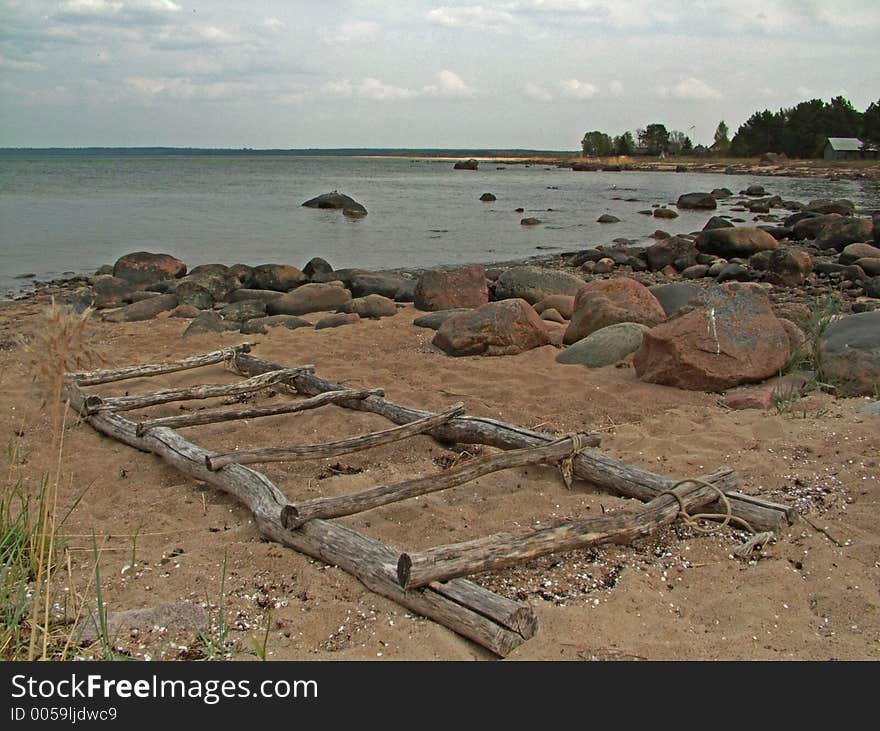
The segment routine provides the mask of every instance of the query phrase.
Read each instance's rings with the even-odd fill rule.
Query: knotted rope
[[[678,514],[686,525],[698,532],[706,534],[711,534],[717,532],[734,521],[750,532],[755,532],[751,525],[745,520],[733,514],[729,500],[724,492],[720,488],[713,484],[698,478],[688,478],[679,481],[668,490],[658,493],[657,497],[664,495],[672,495],[678,503],[680,509]],[[725,513],[700,513],[691,515],[687,511],[682,497],[673,490],[686,484],[700,485],[710,488],[716,492],[725,509]],[[722,519],[722,523],[708,527],[699,526],[698,520]]]
[[[571,489],[574,475],[574,460],[588,445],[581,433],[574,433],[565,437],[572,441],[572,451],[564,458],[560,461],[559,465],[563,480],[567,489]]]

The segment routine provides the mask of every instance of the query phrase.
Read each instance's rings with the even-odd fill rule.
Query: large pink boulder
[[[551,343],[548,332],[540,317],[529,303],[522,299],[508,299],[490,303],[468,312],[462,313],[446,320],[434,336],[431,343],[451,356],[484,355],[489,356],[512,355]]]
[[[585,285],[576,293],[571,321],[564,337],[564,343],[571,344],[578,341],[598,330],[617,323],[630,322],[652,326],[664,320],[667,316],[661,304],[648,288],[633,279],[623,277],[610,280],[596,280]]]
[[[768,296],[755,285],[730,283],[705,292],[693,302],[696,308],[655,327],[644,334],[642,344],[633,359],[637,375],[645,381],[691,390],[720,391],[745,383],[759,382],[778,374],[788,362],[790,355],[789,337],[784,326],[774,313]]]
[[[414,303],[416,308],[425,311],[436,311],[448,309],[480,307],[488,302],[488,288],[484,267],[477,265],[472,265],[450,271],[434,270],[424,273],[418,280],[415,288]]]
[[[168,254],[157,254],[146,252],[134,252],[119,258],[114,265],[113,276],[138,285],[146,286],[163,280],[179,278],[186,274],[187,268],[183,261]]]

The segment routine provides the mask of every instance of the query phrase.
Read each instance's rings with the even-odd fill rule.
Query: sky
[[[0,147],[157,146],[259,148],[365,147],[577,149],[585,132],[598,129],[613,136],[657,122],[690,135],[695,143],[709,144],[721,119],[733,133],[755,110],[787,108],[805,99],[846,96],[859,111],[880,98],[880,4],[877,0],[826,2],[815,0],[517,0],[460,4],[453,0],[405,1],[193,0],[0,0]]]

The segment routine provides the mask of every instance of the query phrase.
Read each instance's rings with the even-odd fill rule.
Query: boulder
[[[701,252],[725,258],[740,257],[747,257],[759,251],[776,248],[777,242],[775,238],[765,231],[752,227],[734,227],[708,230],[700,232],[696,239],[696,247]]]
[[[534,217],[528,217],[521,219],[520,224],[526,226],[535,226],[540,224],[543,222],[539,219]]]
[[[875,212],[872,216],[872,226],[873,238],[874,244],[880,247],[880,212]]]
[[[734,227],[734,224],[728,220],[720,216],[712,216],[704,226],[702,230],[708,230],[722,228],[729,228]]]
[[[678,217],[678,214],[673,210],[666,207],[660,207],[653,209],[653,215],[655,218],[668,219],[673,219]]]
[[[493,202],[497,200],[495,195],[487,192],[481,195],[479,200],[483,202]]]
[[[494,299],[499,300],[511,298],[521,298],[532,304],[536,303],[548,296],[554,294],[560,294],[573,296],[585,284],[583,280],[575,276],[559,270],[530,266],[518,266],[503,272],[497,280],[494,287]]]
[[[790,363],[795,363],[803,359],[807,359],[812,355],[810,346],[807,342],[803,329],[797,323],[785,318],[779,317],[789,339]]]
[[[623,277],[615,279],[594,281],[583,286],[576,295],[571,321],[565,333],[564,342],[570,344],[582,339],[595,331],[613,324],[624,322],[633,322],[653,326],[665,319],[666,315],[662,306],[653,294],[644,285],[630,278]]]
[[[308,321],[291,315],[272,315],[274,316],[258,317],[242,322],[240,329],[241,334],[266,334],[270,328],[274,328],[281,327],[292,330],[304,327],[312,328],[312,324]]]
[[[621,222],[619,218],[613,215],[605,213],[600,216],[597,220],[598,223],[614,223]]]
[[[873,229],[871,220],[866,218],[842,217],[827,223],[821,230],[816,237],[815,245],[823,250],[831,248],[841,251],[850,243],[866,242],[872,239]]]
[[[767,193],[763,185],[757,184],[752,184],[747,187],[742,193],[749,196],[759,197],[767,195]]]
[[[512,355],[548,344],[550,340],[547,330],[532,306],[525,299],[515,298],[490,303],[447,319],[435,334],[431,343],[451,356],[485,355],[489,356]]]
[[[331,265],[327,261],[320,257],[314,257],[303,267],[302,271],[304,275],[311,279],[316,273],[327,274],[332,273],[333,270]]]
[[[184,305],[179,305],[169,312],[168,317],[186,319],[192,319],[199,316],[202,312],[199,308],[190,305],[182,304]]]
[[[454,164],[453,169],[456,170],[470,170],[474,171],[478,169],[479,164],[476,159],[470,159],[462,161],[458,161]]]
[[[350,276],[349,287],[353,297],[362,297],[373,294],[379,295],[391,299],[395,299],[401,289],[409,280],[400,274],[390,273],[359,272]]]
[[[542,320],[546,322],[551,322],[567,326],[568,320],[561,315],[558,311],[553,308],[546,308],[540,315]]]
[[[254,267],[243,264],[236,264],[229,267],[229,275],[238,279],[241,287],[251,287],[253,280],[253,273]]]
[[[217,312],[211,311],[205,311],[192,320],[182,334],[183,338],[198,334],[222,332],[239,329],[237,323],[228,323],[223,321]]]
[[[704,291],[695,302],[696,307],[653,328],[644,334],[642,345],[633,357],[636,373],[642,380],[690,390],[721,391],[743,383],[758,382],[775,375],[787,364],[790,355],[789,338],[784,327],[774,313],[768,296],[755,285],[729,284]]]
[[[254,267],[252,278],[252,287],[256,289],[273,290],[283,292],[288,292],[308,282],[308,278],[297,268],[291,265],[275,264],[265,264]]]
[[[134,252],[119,258],[115,263],[113,269],[113,276],[126,280],[134,284],[143,286],[167,279],[179,278],[185,275],[187,270],[185,263],[181,260],[168,254],[157,254],[146,252]]]
[[[731,190],[727,188],[723,187],[714,189],[709,193],[717,200],[724,199],[732,196],[733,194]]]
[[[655,297],[661,305],[666,315],[671,316],[690,303],[702,290],[696,285],[684,282],[676,282],[671,284],[657,285],[653,286],[649,290]]]
[[[449,318],[462,313],[470,311],[470,308],[454,308],[451,309],[435,311],[425,315],[416,318],[412,321],[414,326],[436,330]]]
[[[851,200],[843,199],[832,200],[830,199],[818,199],[809,202],[804,209],[807,211],[822,214],[828,214],[835,213],[844,216],[848,216],[853,215],[855,208],[854,204]]]
[[[265,301],[257,299],[251,299],[249,300],[243,300],[228,304],[220,310],[220,314],[223,319],[228,321],[243,322],[257,318],[261,318],[265,316],[267,311],[267,305]]]
[[[345,288],[351,289],[352,281],[357,275],[366,274],[376,274],[367,270],[356,268],[345,268],[326,273],[316,272],[312,277],[312,283],[319,283],[342,282]]]
[[[723,266],[716,276],[716,281],[719,283],[734,281],[741,282],[748,282],[752,280],[753,276],[752,271],[738,262],[730,262]]]
[[[676,202],[677,207],[683,209],[700,209],[713,210],[717,208],[716,198],[709,193],[696,192],[681,195]]]
[[[856,263],[860,259],[867,258],[880,259],[880,249],[867,243],[853,243],[844,247],[838,259],[839,263],[845,265]]]
[[[188,304],[203,310],[211,309],[214,303],[214,298],[210,291],[196,281],[190,280],[182,282],[176,287],[174,291],[180,304]]]
[[[564,364],[577,364],[590,368],[598,368],[616,363],[637,350],[641,344],[643,333],[650,329],[646,326],[638,323],[623,322],[602,328],[569,346],[556,357],[556,362]]]
[[[130,304],[105,315],[103,319],[109,322],[132,322],[152,319],[162,312],[174,309],[179,304],[176,294],[163,294]]]
[[[858,395],[875,396],[880,392],[880,310],[856,314],[838,320],[831,324],[821,337],[818,350],[818,359],[823,380],[835,386],[839,395],[852,396]]]
[[[821,233],[825,226],[842,218],[837,214],[820,215],[816,214],[806,215],[798,220],[790,223],[795,217],[803,214],[796,214],[784,220],[783,225],[790,227],[792,230],[792,235],[795,240],[814,239]]]
[[[424,273],[417,280],[413,299],[416,309],[430,311],[480,307],[488,302],[488,289],[485,270],[482,266],[473,265],[453,270],[432,270]]]
[[[802,285],[812,270],[812,255],[800,249],[787,247],[774,249],[769,257],[766,279],[771,283],[788,287],[796,287]]]
[[[854,265],[862,269],[868,277],[873,277],[880,276],[880,258],[870,257],[872,258],[861,258],[854,262]]]
[[[361,318],[357,313],[337,313],[323,318],[316,323],[315,330],[333,328],[346,325],[359,323]]]
[[[339,307],[339,312],[344,313],[356,313],[362,318],[379,319],[383,317],[393,316],[397,314],[397,307],[394,300],[377,294],[371,294],[364,297],[355,298]]]
[[[332,192],[323,194],[304,202],[302,206],[311,208],[324,209],[334,209],[364,214],[368,213],[364,206],[347,195],[332,191]]]
[[[700,264],[696,264],[683,269],[681,272],[682,277],[690,280],[703,278],[707,276],[710,267],[708,265]]]
[[[650,271],[658,271],[680,259],[684,265],[680,269],[684,269],[697,263],[696,258],[698,251],[694,242],[689,239],[679,236],[675,236],[660,240],[645,249],[645,257]]]
[[[231,303],[249,300],[259,300],[265,302],[271,301],[283,296],[283,292],[272,290],[242,288],[232,292],[227,299]]]
[[[561,316],[567,320],[571,318],[574,308],[574,296],[570,295],[549,295],[538,302],[533,306],[540,315],[547,309],[555,309]]]
[[[86,299],[90,298],[92,306],[99,309],[117,307],[132,301],[132,296],[136,290],[136,286],[128,280],[113,276],[97,276],[91,280],[91,290]]]
[[[267,303],[267,312],[271,315],[281,314],[298,315],[321,311],[335,310],[352,300],[350,291],[337,285],[331,284],[310,283],[306,284]]]
[[[862,284],[864,288],[866,296],[875,299],[880,299],[880,276],[876,276],[864,280]]]

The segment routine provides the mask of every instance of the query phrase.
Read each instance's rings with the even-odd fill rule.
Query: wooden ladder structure
[[[250,343],[168,363],[66,374],[66,395],[71,406],[96,430],[137,449],[154,453],[183,473],[233,495],[251,510],[258,528],[266,537],[350,572],[368,588],[467,637],[502,657],[536,634],[537,620],[531,606],[500,596],[463,577],[551,553],[605,543],[623,543],[648,534],[687,511],[707,507],[746,521],[756,531],[774,530],[794,522],[795,510],[734,491],[740,482],[735,472],[725,467],[695,480],[676,481],[638,468],[594,450],[600,439],[592,433],[561,437],[484,417],[465,416],[462,403],[436,414],[386,400],[381,389],[356,390],[319,378],[311,365],[285,367],[250,355]],[[337,518],[456,486],[496,471],[540,462],[561,463],[567,484],[572,476],[646,503],[639,509],[563,522],[544,529],[492,535],[415,552],[403,552],[332,520]],[[443,442],[491,445],[506,451],[457,464],[436,474],[372,488],[349,495],[291,501],[264,475],[246,464],[330,457],[404,439],[425,433]],[[177,428],[300,412],[330,404],[382,415],[397,427],[329,443],[212,453],[178,434]],[[87,387],[128,379],[170,373],[220,363],[248,378],[232,384],[207,385],[107,398],[85,392]],[[303,397],[268,406],[203,411],[179,416],[131,421],[119,413],[172,402],[251,393],[274,386]]]

